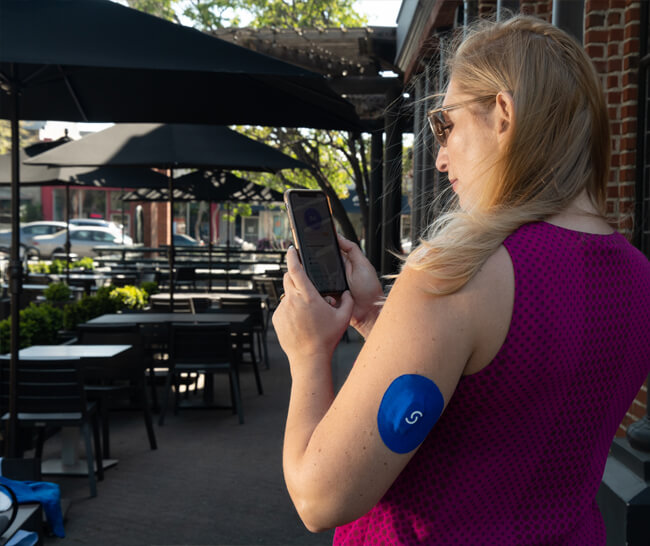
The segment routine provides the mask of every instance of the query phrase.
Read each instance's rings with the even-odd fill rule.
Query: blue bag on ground
[[[65,535],[63,524],[63,516],[60,502],[61,498],[59,485],[50,482],[16,481],[0,476],[0,483],[5,484],[13,490],[19,503],[24,503],[37,502],[42,505],[46,519],[54,535],[63,538]]]

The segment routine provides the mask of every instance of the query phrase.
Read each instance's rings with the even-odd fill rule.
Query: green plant
[[[48,263],[41,261],[36,262],[28,262],[28,272],[33,273],[50,273],[50,267]]]
[[[57,333],[63,325],[63,311],[47,303],[40,304],[32,303],[27,307],[19,312],[19,348],[23,348],[36,344],[53,344],[57,342]],[[11,319],[9,318],[0,322],[0,352],[5,353],[10,351],[10,341]]]
[[[63,311],[63,325],[66,330],[74,330],[79,323],[85,322],[103,314],[112,313],[116,312],[119,308],[119,302],[110,298],[110,293],[113,287],[100,287],[94,296],[85,295],[82,299],[77,302],[66,305]]]
[[[127,286],[114,288],[110,293],[110,298],[114,301],[116,301],[120,308],[136,309],[140,309],[144,308],[147,298],[147,293],[136,286],[128,285]]]
[[[140,287],[147,295],[147,299],[149,298],[148,297],[159,292],[158,284],[154,281],[146,281],[142,283],[141,283]]]
[[[70,301],[71,291],[67,284],[63,282],[56,283],[52,283],[44,290],[43,294],[47,302],[65,302]]]
[[[60,274],[64,271],[66,266],[66,262],[62,260],[56,259],[51,262],[48,272],[52,274]]]
[[[91,257],[84,257],[72,263],[72,267],[77,268],[88,270],[94,270],[95,266],[94,261]]]

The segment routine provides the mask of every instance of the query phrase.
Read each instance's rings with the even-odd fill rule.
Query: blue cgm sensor
[[[420,375],[410,374],[400,376],[393,381],[384,394],[379,408],[377,420],[380,435],[384,443],[391,451],[401,454],[407,453],[415,449],[422,443],[441,415],[444,408],[444,399],[438,387],[432,380]]]

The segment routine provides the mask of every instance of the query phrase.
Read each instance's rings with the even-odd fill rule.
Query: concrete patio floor
[[[290,378],[288,363],[271,329],[269,333],[270,370],[261,370],[264,395],[257,395],[253,374],[248,365],[242,370],[241,385],[246,423],[239,426],[237,417],[228,410],[181,410],[177,416],[168,414],[164,427],[155,426],[159,449],[150,451],[141,412],[115,411],[111,417],[111,455],[120,462],[106,471],[104,481],[98,483],[98,496],[90,499],[87,477],[43,476],[44,480],[60,484],[63,498],[70,501],[65,520],[66,538],[46,537],[45,544],[49,546],[71,544],[100,546],[185,545],[331,545],[333,531],[315,535],[306,530],[297,516],[283,482],[281,462],[284,422],[288,405]],[[344,380],[362,344],[355,332],[350,341],[341,343],[335,354],[333,373],[338,386]],[[59,455],[60,441],[56,435],[45,444],[44,458]]]

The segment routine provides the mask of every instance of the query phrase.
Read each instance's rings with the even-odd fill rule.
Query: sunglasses
[[[441,107],[430,110],[427,114],[427,116],[431,129],[436,140],[441,147],[446,147],[448,138],[454,124],[446,121],[442,115],[443,112],[447,112],[456,109],[460,108],[472,103],[483,101],[494,98],[494,95],[487,95],[467,100],[456,104]]]

